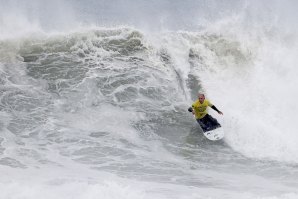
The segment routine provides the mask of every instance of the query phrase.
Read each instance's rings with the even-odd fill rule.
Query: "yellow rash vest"
[[[204,117],[207,113],[207,109],[209,105],[209,107],[213,106],[210,102],[210,101],[205,99],[203,103],[201,104],[199,100],[195,101],[192,105],[193,110],[194,108],[195,114],[196,119],[200,119]]]

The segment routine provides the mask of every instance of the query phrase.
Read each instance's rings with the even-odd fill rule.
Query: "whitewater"
[[[298,41],[296,1],[250,1],[190,0],[184,1],[154,0],[150,1],[92,0],[81,1],[77,0],[50,1],[36,0],[23,1],[11,0],[0,0],[0,199],[111,199],[115,198],[130,199],[206,199],[298,199],[298,137],[296,125],[298,108],[296,100],[298,93],[297,85]],[[222,125],[225,132],[224,139],[216,142],[207,140],[203,135],[197,123],[187,109],[197,98],[198,92],[204,92],[207,97],[224,115],[218,115],[213,109],[208,110]]]

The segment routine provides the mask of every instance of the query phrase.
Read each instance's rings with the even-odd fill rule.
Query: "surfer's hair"
[[[205,97],[205,94],[203,93],[198,93],[198,97],[199,96],[201,95]]]

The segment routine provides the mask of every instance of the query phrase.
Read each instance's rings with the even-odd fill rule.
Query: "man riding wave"
[[[221,115],[223,115],[223,113],[216,108],[209,100],[205,99],[205,95],[201,93],[199,94],[198,95],[198,100],[196,100],[188,110],[188,111],[193,113],[194,114],[197,121],[203,130],[204,132],[216,129],[217,128],[221,127],[217,120],[210,115],[208,114],[207,110],[208,106],[215,110],[216,111]]]

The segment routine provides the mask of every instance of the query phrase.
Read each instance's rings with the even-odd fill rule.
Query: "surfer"
[[[205,95],[201,93],[199,93],[198,96],[198,100],[196,100],[188,110],[188,111],[193,113],[194,114],[197,121],[201,127],[204,132],[216,129],[217,128],[221,127],[217,120],[210,115],[208,114],[207,110],[208,106],[215,110],[216,111],[221,115],[223,115],[223,113],[216,108],[209,100],[205,99]]]

